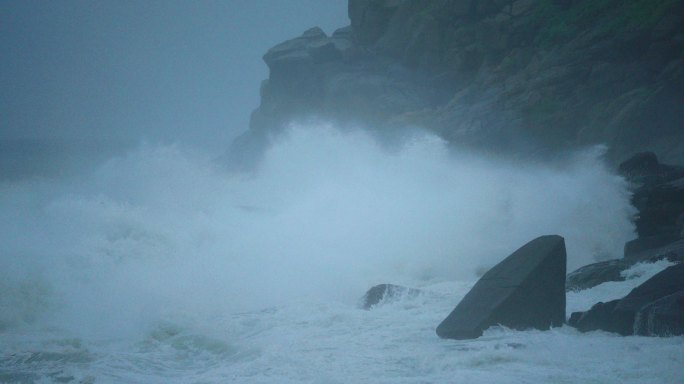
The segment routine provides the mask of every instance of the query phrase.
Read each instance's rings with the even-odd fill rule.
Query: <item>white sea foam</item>
[[[31,334],[3,336],[4,345],[13,346],[4,350],[0,372],[12,372],[17,377],[43,377],[47,381],[74,377],[74,382],[131,383],[177,383],[196,382],[219,383],[431,383],[454,382],[485,383],[555,382],[638,383],[677,383],[684,376],[684,341],[683,337],[665,338],[625,337],[603,332],[580,333],[569,327],[556,328],[550,331],[513,331],[502,328],[490,328],[480,339],[469,341],[440,340],[435,336],[434,327],[470,287],[471,283],[440,283],[420,287],[424,293],[417,297],[407,297],[367,311],[339,302],[303,301],[256,311],[232,314],[202,321],[177,319],[173,322],[159,322],[143,339],[126,341],[83,341],[56,335],[33,340]]]
[[[417,135],[400,150],[387,152],[361,132],[339,132],[329,127],[295,127],[270,149],[256,174],[232,175],[215,168],[209,158],[177,146],[147,146],[107,162],[94,173],[67,180],[26,181],[1,186],[0,205],[1,280],[0,305],[1,342],[0,381],[72,378],[77,382],[321,382],[445,382],[459,378],[466,382],[569,381],[596,378],[602,381],[636,382],[655,372],[678,373],[672,362],[681,360],[681,341],[619,338],[604,334],[582,335],[565,328],[551,332],[489,331],[481,340],[457,343],[436,339],[434,328],[473,283],[476,275],[537,235],[556,233],[566,237],[570,269],[600,258],[620,256],[623,242],[633,237],[632,213],[623,181],[609,172],[594,150],[579,154],[563,164],[515,164],[462,152],[451,153],[443,142],[427,134]],[[366,312],[355,307],[366,288],[382,281],[422,287],[426,293]],[[646,368],[619,362],[615,350],[636,360],[638,344],[653,357]],[[669,362],[656,356],[671,356]]]

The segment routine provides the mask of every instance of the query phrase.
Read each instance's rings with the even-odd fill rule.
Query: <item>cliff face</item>
[[[653,150],[666,162],[684,163],[684,63],[684,2],[673,0],[349,0],[350,25],[327,36],[317,27],[270,49],[263,58],[271,70],[269,78],[262,85],[260,107],[253,113],[249,131],[234,145],[252,154],[291,121],[315,116],[345,124],[357,124],[383,134],[409,126],[425,127],[453,143],[526,155],[543,155],[594,143],[607,143],[611,160],[619,161],[638,151]]]

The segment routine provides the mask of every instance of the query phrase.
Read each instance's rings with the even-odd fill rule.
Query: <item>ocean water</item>
[[[684,381],[684,338],[621,337],[602,332],[579,333],[567,326],[546,331],[516,331],[495,327],[475,341],[440,340],[433,331],[484,271],[533,237],[556,232],[566,238],[570,269],[601,259],[620,256],[623,243],[634,236],[626,184],[602,163],[599,150],[591,149],[556,164],[514,164],[461,151],[453,153],[438,138],[418,133],[399,148],[386,149],[361,132],[340,132],[329,126],[296,127],[273,145],[256,173],[235,175],[224,172],[208,155],[179,146],[144,146],[99,165],[96,170],[60,180],[46,178],[6,182],[0,186],[0,383],[68,382],[73,383],[518,383],[522,382],[675,383]],[[658,263],[633,267],[626,282],[605,283],[590,290],[568,294],[568,312],[586,309],[597,301],[620,297],[668,264]],[[421,295],[389,301],[368,311],[359,308],[359,300],[367,288],[384,281],[422,289]]]

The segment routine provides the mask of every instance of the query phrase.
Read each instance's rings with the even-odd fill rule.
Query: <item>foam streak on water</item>
[[[476,341],[460,342],[438,340],[433,330],[482,272],[535,236],[557,232],[567,239],[570,268],[601,258],[617,257],[633,232],[624,181],[608,172],[594,151],[581,153],[563,164],[513,164],[461,152],[451,153],[439,139],[419,133],[401,149],[387,152],[362,133],[319,127],[295,127],[270,149],[257,173],[246,175],[225,174],[203,155],[175,146],[147,146],[104,163],[97,171],[67,180],[32,180],[0,185],[0,382],[157,382],[322,383],[373,382],[383,383],[466,382],[666,382],[681,373],[682,339],[619,338],[604,333],[579,334],[566,327],[548,332],[493,329]],[[367,288],[382,281],[423,288],[424,293],[365,312],[356,303]],[[568,306],[592,301],[585,295]]]
[[[20,378],[20,373],[53,379],[73,377],[75,382],[97,378],[96,382],[164,383],[211,382],[262,383],[433,383],[450,382],[491,383],[549,382],[560,383],[592,382],[599,383],[675,383],[681,381],[684,341],[681,337],[669,338],[622,337],[602,332],[579,333],[568,326],[548,331],[528,331],[522,332],[493,328],[475,341],[439,340],[434,333],[434,327],[451,309],[450,303],[458,300],[469,288],[469,284],[443,283],[423,287],[424,293],[416,298],[407,298],[367,311],[338,303],[304,302],[252,312],[228,315],[208,322],[162,322],[142,340],[86,342],[54,336],[31,340],[30,334],[19,334],[2,339],[13,346],[4,351],[1,370]]]

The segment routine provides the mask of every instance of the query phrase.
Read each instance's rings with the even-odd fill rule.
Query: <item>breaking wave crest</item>
[[[535,236],[556,233],[566,237],[570,268],[602,258],[620,257],[623,243],[633,237],[632,210],[624,181],[607,170],[596,148],[579,153],[563,164],[517,163],[449,149],[443,141],[427,133],[416,134],[398,150],[388,151],[362,132],[341,132],[330,126],[294,126],[269,149],[261,166],[252,174],[229,174],[214,166],[209,156],[177,146],[146,146],[106,162],[94,172],[66,180],[37,180],[2,184],[0,199],[3,257],[0,261],[0,328],[37,324],[91,335],[138,334],[163,318],[185,316],[204,318],[306,300],[329,300],[352,303],[372,284],[390,282],[413,285],[454,280],[470,280]]]

